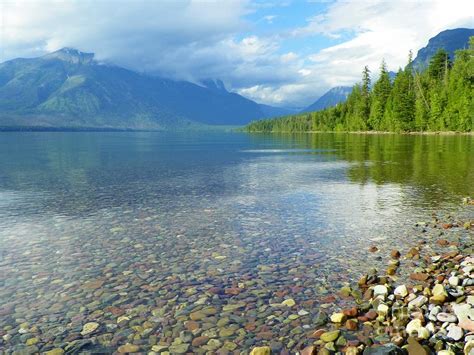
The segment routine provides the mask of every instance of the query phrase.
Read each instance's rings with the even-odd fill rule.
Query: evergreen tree
[[[368,124],[368,129],[381,130],[382,128],[382,122],[388,98],[390,96],[391,88],[391,83],[388,71],[387,72],[386,64],[383,59],[380,68],[380,75],[378,80],[374,85],[371,97],[371,101]]]
[[[381,65],[379,78],[371,91],[370,86],[370,72],[367,66],[363,69],[362,82],[354,86],[346,101],[331,108],[309,114],[283,117],[278,119],[257,121],[247,126],[248,131],[291,132],[325,130],[346,131],[373,130],[402,131],[424,130],[435,131],[443,130],[472,131],[474,127],[474,37],[471,37],[469,49],[457,50],[453,64],[445,51],[441,50],[437,52],[424,72],[418,73],[413,66],[411,50],[405,70],[399,69],[392,86],[384,60]]]
[[[451,67],[451,62],[448,55],[447,51],[441,48],[436,53],[431,59],[429,64],[428,71],[431,78],[441,81],[444,79],[447,72]]]
[[[370,113],[370,83],[371,85],[370,72],[368,66],[365,66],[363,72],[361,92],[361,114],[364,125],[367,129],[367,124]]]

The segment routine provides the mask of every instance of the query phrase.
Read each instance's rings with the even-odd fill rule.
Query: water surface
[[[157,343],[175,348],[196,352],[248,349],[256,344],[270,343],[274,349],[297,349],[310,331],[320,305],[333,302],[327,296],[372,266],[382,267],[386,264],[379,255],[366,252],[375,243],[382,250],[407,249],[416,238],[414,226],[416,222],[431,220],[433,212],[440,216],[459,213],[461,198],[474,195],[474,137],[329,134],[286,135],[251,135],[236,133],[38,133],[0,134],[0,313],[2,320],[0,349],[38,351],[61,347],[70,351],[110,352],[127,342],[139,345],[142,351],[148,351]],[[99,322],[99,328],[91,334],[81,335],[84,323]],[[297,303],[292,308],[275,305],[290,297]],[[210,338],[200,345],[190,345],[199,335]]]

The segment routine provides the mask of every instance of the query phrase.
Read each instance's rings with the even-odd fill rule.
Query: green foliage
[[[451,67],[451,62],[448,53],[443,49],[439,49],[435,55],[431,58],[428,70],[430,77],[440,80],[447,74],[447,70]]]
[[[370,72],[367,66],[363,69],[362,83],[355,86],[345,102],[320,111],[260,121],[254,121],[246,127],[249,132],[297,132],[320,131],[364,131],[368,130],[385,131],[455,131],[468,132],[474,130],[474,37],[470,37],[469,48],[456,51],[454,62],[451,62],[446,51],[440,50],[433,56],[427,69],[419,73],[413,66],[411,52],[405,68],[398,71],[392,84],[384,61],[382,61],[379,78],[370,89]]]
[[[370,109],[368,124],[368,129],[378,130],[382,130],[382,124],[385,111],[387,103],[392,87],[388,71],[387,70],[385,61],[383,60],[380,67],[380,75],[378,80],[374,85],[372,92],[372,99]]]

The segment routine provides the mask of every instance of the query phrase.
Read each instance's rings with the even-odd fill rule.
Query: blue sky
[[[279,52],[282,54],[289,52],[296,52],[305,55],[313,53],[327,47],[335,45],[350,37],[350,32],[345,33],[345,38],[333,38],[323,35],[315,35],[308,38],[299,37],[290,37],[289,34],[296,28],[303,27],[313,16],[327,12],[329,7],[335,1],[283,1],[277,2],[259,1],[254,3],[254,11],[244,18],[251,23],[250,30],[240,36],[250,36],[254,34],[261,36],[280,36],[281,40]]]
[[[65,47],[73,47],[86,52],[95,52],[97,61],[124,66],[137,71],[198,83],[202,80],[210,78],[223,80],[227,88],[259,102],[279,106],[303,107],[311,103],[331,87],[342,85],[352,85],[360,79],[362,68],[367,64],[375,75],[383,57],[392,71],[405,64],[410,49],[415,52],[426,44],[429,38],[448,28],[466,27],[474,28],[474,0],[357,0],[351,1],[277,0],[0,0],[0,61],[21,57],[34,57]]]

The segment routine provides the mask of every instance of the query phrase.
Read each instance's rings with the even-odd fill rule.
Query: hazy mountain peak
[[[338,86],[330,89],[313,103],[300,112],[307,112],[318,111],[345,101],[352,90],[352,87],[346,86]]]
[[[90,64],[94,62],[94,53],[90,53],[82,52],[78,50],[73,48],[65,47],[54,52],[47,54],[42,57],[44,59],[55,59],[64,61],[69,63],[76,64]]]

